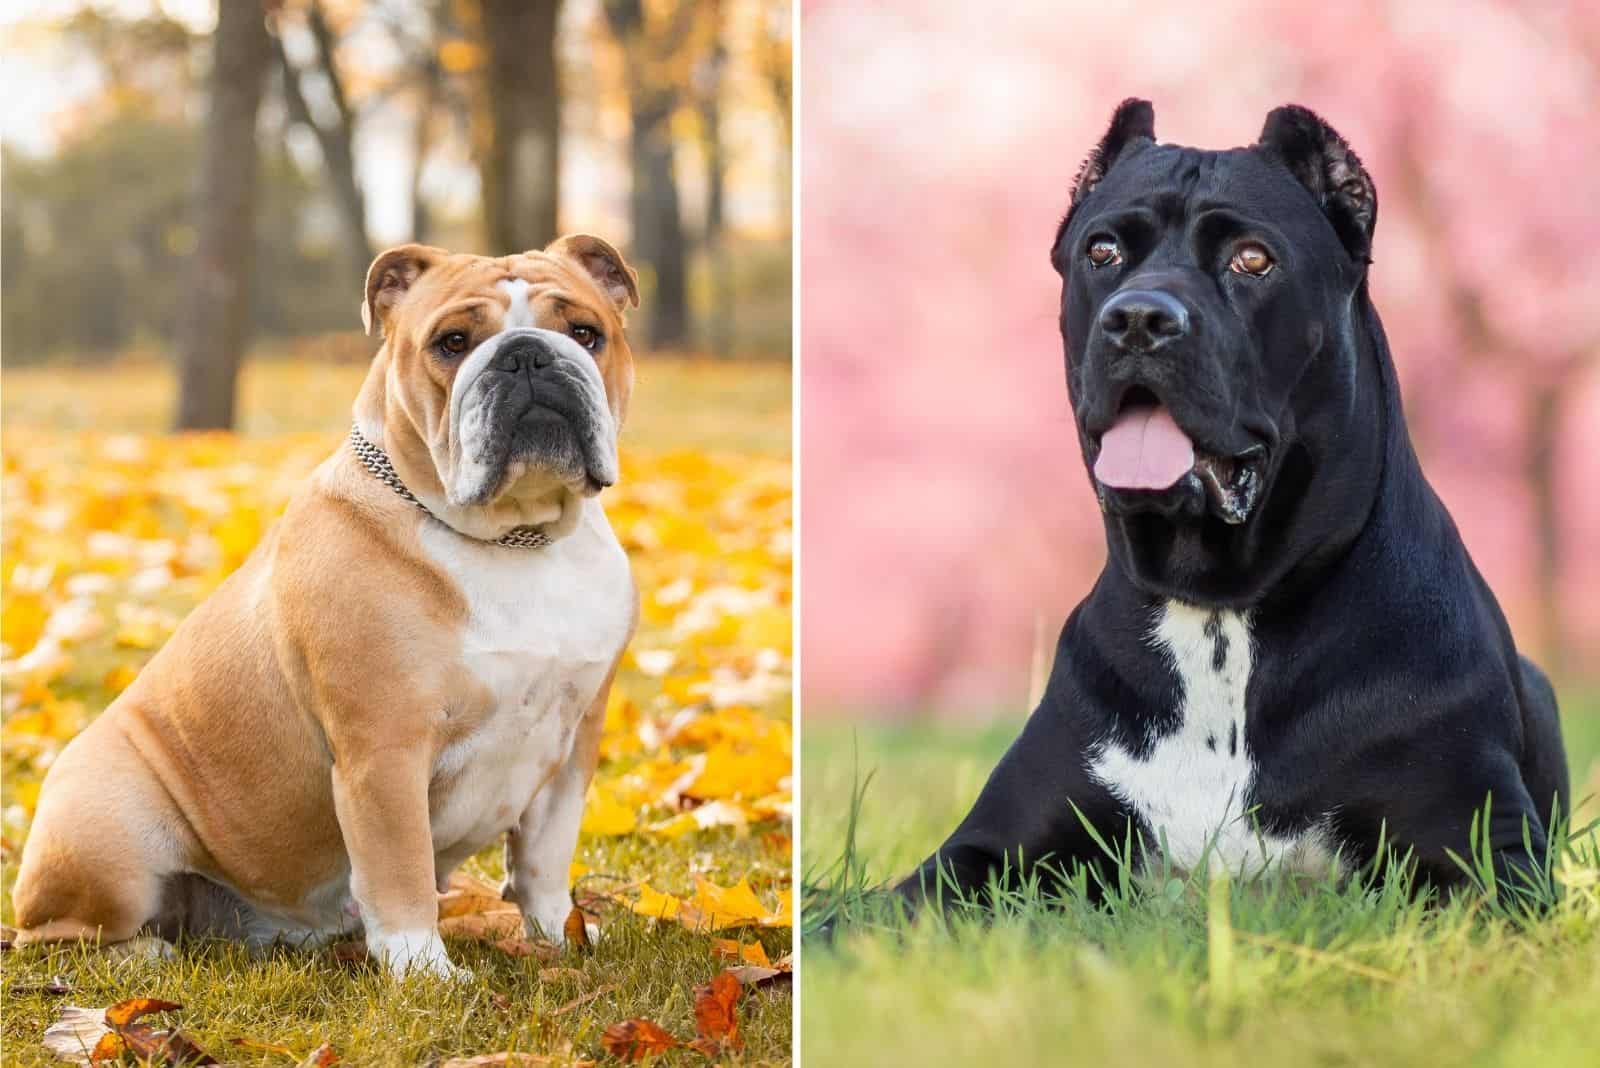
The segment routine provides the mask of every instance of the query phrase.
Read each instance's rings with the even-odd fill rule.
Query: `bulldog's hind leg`
[[[165,793],[115,724],[98,722],[65,749],[47,776],[36,815],[24,848],[13,894],[19,945],[85,940],[106,945],[130,942],[161,910],[167,881],[185,865],[181,820]],[[159,955],[167,950],[139,941],[141,955]]]

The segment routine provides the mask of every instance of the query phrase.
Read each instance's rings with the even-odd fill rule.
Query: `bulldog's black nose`
[[[1164,291],[1151,289],[1132,289],[1115,293],[1102,307],[1099,322],[1102,331],[1111,342],[1123,350],[1153,352],[1190,332],[1190,319],[1188,311],[1178,299]]]
[[[525,365],[540,371],[550,366],[556,358],[555,350],[542,339],[534,336],[519,336],[507,340],[496,354],[493,363],[495,369],[510,373],[519,373]]]

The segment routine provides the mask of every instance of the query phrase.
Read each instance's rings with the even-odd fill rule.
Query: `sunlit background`
[[[0,190],[3,477],[0,490],[0,925],[15,921],[8,893],[48,769],[68,742],[135,681],[188,612],[241,564],[312,470],[344,440],[353,400],[379,341],[361,333],[363,278],[375,251],[408,240],[494,255],[542,247],[562,231],[608,237],[639,270],[643,303],[628,322],[637,379],[621,444],[622,478],[600,498],[631,561],[641,596],[638,630],[617,674],[572,874],[575,895],[616,932],[682,907],[678,933],[652,929],[649,951],[606,964],[605,985],[567,967],[572,1013],[549,1014],[518,993],[516,1011],[471,1022],[435,990],[425,1010],[395,1012],[416,1026],[364,1034],[351,1021],[389,1018],[383,1007],[341,1008],[338,970],[322,969],[331,991],[289,1004],[256,972],[236,980],[202,947],[170,967],[227,994],[228,1013],[208,1012],[184,993],[201,1040],[241,1005],[280,1043],[334,1041],[348,1063],[420,1062],[514,1048],[565,1061],[623,1016],[646,1015],[692,1034],[691,1006],[662,1004],[662,974],[698,984],[722,966],[706,933],[707,901],[737,899],[745,910],[736,957],[780,963],[789,946],[791,735],[790,11],[785,0],[50,0],[1,6]],[[751,1059],[779,1064],[789,1051],[789,1003],[785,994],[750,1005],[742,1018]],[[508,981],[546,982],[482,939],[495,929],[475,910],[443,916],[468,922],[453,945]],[[8,982],[5,1048],[32,1048],[58,1006],[20,996]],[[460,876],[481,889],[500,877],[498,846],[470,860]],[[115,978],[103,990],[78,971],[75,997],[96,1005],[128,995]],[[185,989],[166,974],[152,988]]]
[[[1253,142],[1269,109],[1291,100],[1315,108],[1346,136],[1374,173],[1380,200],[1372,289],[1399,364],[1409,424],[1427,470],[1511,619],[1517,640],[1570,688],[1595,677],[1600,646],[1600,373],[1600,7],[1578,2],[1272,4],[1156,2],[901,5],[899,12],[819,1],[802,7],[803,695],[807,723],[842,714],[894,717],[1019,715],[1068,611],[1087,591],[1104,559],[1103,531],[1071,427],[1056,318],[1059,284],[1046,256],[1076,169],[1126,95],[1153,99],[1158,139],[1219,148]]]
[[[219,97],[233,105],[231,123],[253,128],[257,179],[247,210],[255,219],[247,336],[265,345],[338,331],[317,356],[364,359],[373,346],[352,339],[363,274],[375,250],[409,240],[495,255],[542,245],[562,230],[586,230],[612,238],[641,269],[646,297],[635,328],[652,349],[787,359],[789,344],[789,22],[787,8],[752,0],[523,3],[504,0],[274,0],[231,52]],[[216,5],[208,0],[47,1],[2,7],[7,98],[0,112],[4,157],[4,358],[8,367],[50,360],[100,361],[138,348],[160,356],[181,351],[204,210],[227,212],[225,197],[201,197]],[[249,106],[246,68],[258,70],[259,104]],[[231,272],[247,260],[231,245],[218,260]]]

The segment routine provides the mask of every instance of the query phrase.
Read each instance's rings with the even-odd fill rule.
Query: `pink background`
[[[909,4],[897,13],[844,2],[806,4],[802,30],[802,664],[806,713],[977,714],[1021,711],[1036,633],[1053,634],[1102,566],[1103,534],[1070,424],[1048,247],[1078,166],[1125,95],[1154,100],[1158,139],[1218,148],[1253,142],[1269,109],[1292,100],[1322,112],[1365,159],[1380,191],[1372,290],[1400,367],[1410,423],[1426,467],[1529,650],[1543,652],[1550,627],[1539,592],[1529,427],[1542,389],[1559,399],[1554,475],[1564,676],[1592,675],[1600,642],[1600,459],[1600,7],[1575,3],[1343,3],[1338,11],[1286,12],[1236,0],[1195,5],[1167,0],[1137,4]]]

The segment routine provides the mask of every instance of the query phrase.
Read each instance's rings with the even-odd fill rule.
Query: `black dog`
[[[1103,510],[1109,558],[1094,588],[1065,624],[1044,698],[953,836],[897,889],[915,906],[941,883],[974,892],[1001,872],[1050,871],[1105,856],[1083,823],[1118,843],[1132,825],[1145,864],[1161,849],[1178,869],[1319,871],[1373,860],[1382,841],[1413,852],[1422,879],[1443,886],[1463,878],[1447,850],[1467,857],[1473,814],[1492,798],[1486,836],[1500,876],[1535,873],[1546,848],[1546,819],[1570,799],[1554,694],[1542,672],[1518,654],[1498,606],[1421,471],[1408,436],[1389,350],[1366,280],[1377,205],[1373,182],[1343,139],[1309,110],[1289,106],[1271,112],[1256,146],[1219,152],[1155,144],[1151,104],[1127,100],[1081,171],[1051,256],[1063,282],[1060,315],[1069,390],[1083,453]]]

